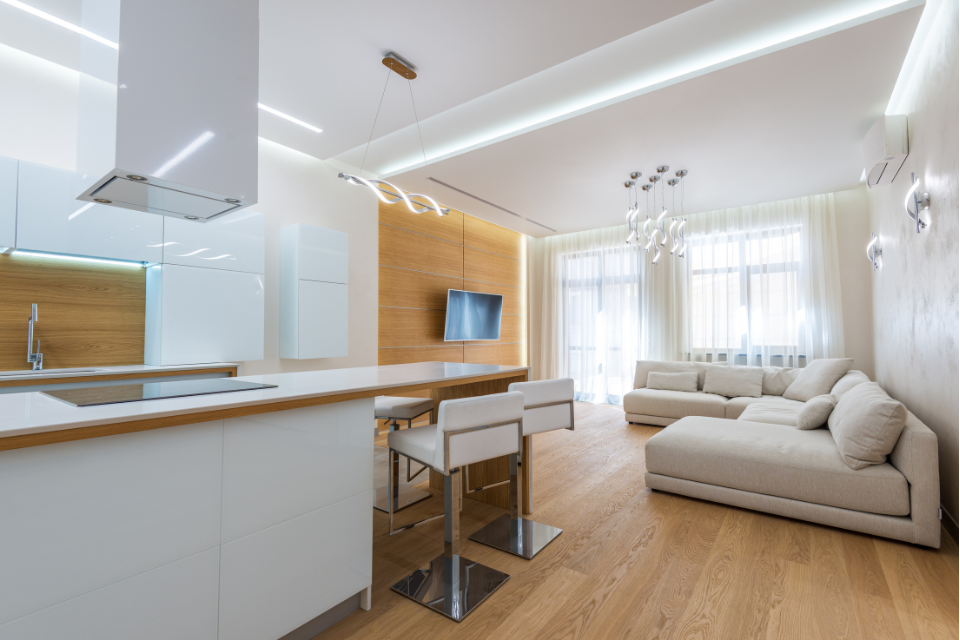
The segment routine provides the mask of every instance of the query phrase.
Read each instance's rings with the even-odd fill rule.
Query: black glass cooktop
[[[162,399],[272,388],[278,385],[265,384],[225,379],[199,379],[201,380],[169,381],[152,383],[78,388],[61,390],[52,390],[40,392],[45,395],[76,407],[84,407]]]

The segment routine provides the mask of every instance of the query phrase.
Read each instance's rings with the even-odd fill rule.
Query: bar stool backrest
[[[523,394],[517,391],[476,397],[442,401],[439,408],[434,468],[448,474],[451,470],[465,465],[519,452],[523,414]]]
[[[525,408],[523,426],[525,436],[560,429],[572,429],[574,425],[573,407],[574,395],[574,381],[568,378],[563,379],[514,383],[509,385],[509,392],[517,391],[523,394]]]

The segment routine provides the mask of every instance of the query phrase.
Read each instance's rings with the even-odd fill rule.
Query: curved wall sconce
[[[874,272],[882,266],[882,249],[879,243],[879,237],[871,232],[871,240],[866,248],[866,252],[868,259],[873,265]]]
[[[913,220],[916,226],[917,234],[922,229],[927,227],[929,223],[921,218],[920,212],[929,209],[930,201],[930,196],[928,192],[918,192],[920,181],[912,172],[911,177],[912,184],[906,195],[904,203],[907,215]],[[913,208],[911,211],[911,204]]]

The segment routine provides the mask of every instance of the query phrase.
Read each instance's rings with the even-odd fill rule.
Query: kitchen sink
[[[0,377],[4,377],[28,375],[52,375],[66,373],[85,373],[103,371],[106,369],[100,368],[66,368],[62,369],[29,370],[9,371],[4,371],[0,372]]]

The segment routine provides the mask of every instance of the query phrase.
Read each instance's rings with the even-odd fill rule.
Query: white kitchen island
[[[0,395],[0,640],[67,638],[73,640],[170,639],[273,640],[318,628],[368,602],[372,578],[373,426],[374,396],[428,390],[469,396],[471,384],[488,392],[527,377],[527,368],[437,362],[231,378],[278,385],[271,389],[77,408],[38,393]]]

